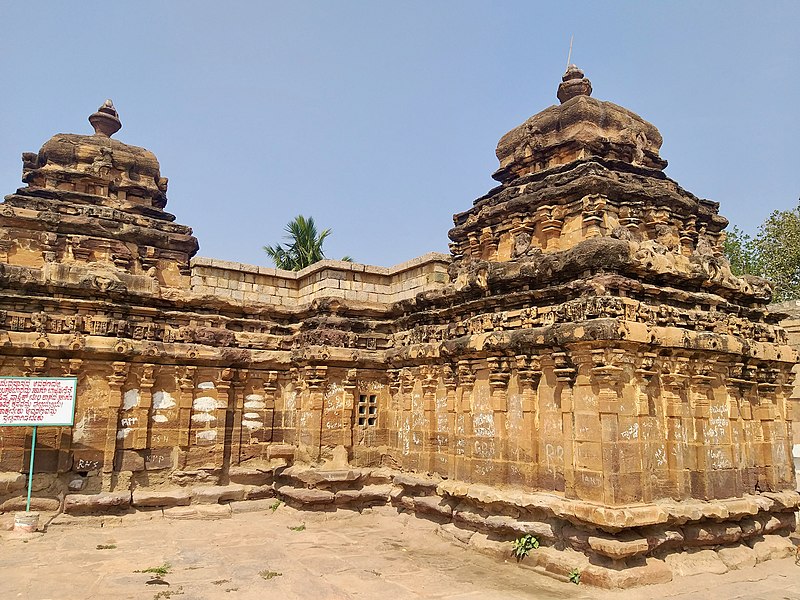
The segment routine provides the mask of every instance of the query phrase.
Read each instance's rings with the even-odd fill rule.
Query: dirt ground
[[[451,542],[437,535],[434,523],[380,508],[366,514],[302,512],[281,504],[276,510],[237,514],[221,519],[167,519],[158,512],[120,517],[58,518],[44,533],[26,534],[0,531],[0,598],[30,600],[114,600],[297,599],[332,600],[371,599],[565,599],[629,600],[654,598],[800,600],[800,568],[793,559],[768,561],[748,570],[675,579],[672,583],[623,591],[607,591],[560,581],[512,561],[502,562]]]

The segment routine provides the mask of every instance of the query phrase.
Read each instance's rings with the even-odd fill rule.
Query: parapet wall
[[[360,302],[387,304],[412,298],[418,294],[438,287],[447,282],[447,268],[451,260],[448,254],[430,253],[389,268],[332,260],[323,260],[297,272],[200,257],[195,257],[191,263],[191,291],[196,294],[212,296],[228,300],[232,303],[282,305],[296,307],[324,298],[337,298]]]

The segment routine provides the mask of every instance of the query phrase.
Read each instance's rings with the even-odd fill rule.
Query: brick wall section
[[[324,260],[297,272],[200,257],[195,257],[191,264],[191,288],[195,293],[228,298],[235,303],[250,305],[255,303],[298,306],[322,298],[340,298],[348,300],[386,304],[411,298],[423,291],[439,288],[448,281],[447,269],[450,262],[449,254],[430,253],[392,267],[378,267],[333,260]]]

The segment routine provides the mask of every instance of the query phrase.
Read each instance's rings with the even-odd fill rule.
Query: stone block
[[[246,500],[256,500],[266,498],[270,498],[275,496],[275,491],[272,485],[265,485],[261,486],[252,487],[248,488],[245,495]]]
[[[271,469],[262,469],[253,467],[237,466],[231,466],[229,470],[229,478],[232,483],[247,485],[261,486],[272,482],[272,475],[273,473]]]
[[[192,520],[196,519],[203,520],[231,518],[231,507],[228,505],[218,505],[201,505],[177,506],[163,509],[163,513],[165,518],[177,520]]]
[[[735,546],[721,548],[716,552],[720,558],[730,570],[752,568],[757,562],[757,556],[755,551],[746,544],[740,544]]]
[[[60,509],[61,503],[58,499],[37,497],[32,497],[30,506],[31,510],[42,512],[54,512]],[[27,496],[20,496],[5,500],[0,506],[0,512],[10,512],[25,511],[27,503]]]
[[[305,505],[320,505],[333,503],[335,499],[335,494],[329,491],[324,490],[301,488],[296,488],[289,486],[283,486],[277,489],[278,495],[292,501]]]
[[[0,472],[0,496],[7,495],[26,488],[26,477],[24,474],[16,472]]]
[[[685,576],[701,574],[722,574],[727,572],[728,568],[714,550],[687,550],[689,551],[670,554],[665,557],[665,561],[675,576]]]
[[[131,503],[131,492],[127,491],[121,491],[119,492],[104,492],[88,495],[74,494],[66,495],[64,503],[64,511],[68,514],[86,514],[102,512],[117,511],[127,509]]]
[[[452,523],[446,523],[439,526],[436,531],[438,535],[439,535],[445,539],[453,541],[454,540],[461,543],[466,544],[468,543],[475,533],[475,531],[468,529],[463,529]]]
[[[598,565],[590,565],[582,569],[580,583],[608,589],[619,589],[658,584],[671,582],[673,576],[672,569],[664,562],[649,556],[643,565],[629,566],[619,569],[610,568]]]
[[[115,470],[122,471],[141,471],[145,470],[145,461],[144,457],[140,452],[133,450],[122,450],[117,453],[115,459]]]
[[[613,559],[623,559],[648,552],[649,546],[647,539],[642,537],[636,538],[625,536],[628,539],[609,538],[594,536],[588,536],[588,545],[597,553]]]
[[[795,555],[796,551],[795,546],[789,538],[778,535],[765,535],[754,538],[748,542],[755,553],[757,562],[763,562],[767,560],[778,559],[784,558]]]
[[[192,498],[190,489],[177,489],[152,491],[154,490],[135,490],[132,495],[132,504],[136,507],[160,507],[183,506],[190,504]]]
[[[450,503],[438,496],[423,496],[421,497],[415,497],[413,503],[414,509],[419,512],[433,514],[450,517],[452,514],[452,507]]]
[[[394,484],[406,488],[422,490],[429,494],[433,494],[441,481],[441,478],[431,477],[427,477],[419,475],[414,475],[406,473],[399,473],[394,476],[393,481]]]
[[[710,546],[734,543],[740,539],[742,532],[741,528],[737,525],[729,523],[715,523],[706,522],[697,524],[689,524],[683,527],[683,531],[686,545],[691,546]]]
[[[225,486],[217,486],[199,487],[191,489],[191,504],[214,504],[229,501],[236,501],[244,499],[246,492],[246,488],[241,485],[232,484]]]
[[[335,500],[337,504],[353,504],[376,503],[385,503],[389,501],[389,497],[393,486],[384,484],[385,485],[369,485],[357,490],[341,490],[335,493]]]
[[[279,501],[273,498],[265,498],[253,500],[235,501],[228,503],[233,514],[258,512],[263,513],[270,514],[274,512],[274,508]]]
[[[477,532],[469,538],[468,545],[481,553],[490,555],[502,559],[509,559],[512,555],[512,547],[510,543],[492,539],[486,534],[482,532]]]

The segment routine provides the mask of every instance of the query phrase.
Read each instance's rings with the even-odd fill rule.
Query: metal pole
[[[34,457],[37,433],[37,427],[34,425],[33,430],[31,452],[30,461],[28,481],[27,498],[26,507],[26,512],[30,512],[31,497],[32,483],[34,463]]]

